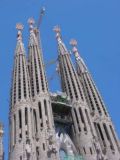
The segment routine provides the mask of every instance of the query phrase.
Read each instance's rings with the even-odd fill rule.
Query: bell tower
[[[93,123],[96,130],[97,136],[99,137],[99,141],[102,149],[103,154],[110,160],[119,160],[120,158],[120,146],[119,141],[117,136],[112,122],[109,114],[101,96],[96,86],[88,69],[84,61],[80,55],[78,50],[77,47],[77,41],[75,40],[73,40],[70,42],[73,47],[73,52],[76,60],[77,68],[77,73],[79,77],[80,82],[82,85],[85,97],[86,97],[86,100],[90,109],[91,115],[92,120],[93,118]]]
[[[9,160],[30,160],[34,159],[37,160],[36,158],[36,154],[35,141],[33,138],[33,107],[31,99],[31,95],[30,80],[28,71],[28,67],[26,59],[25,50],[24,45],[22,41],[22,35],[23,25],[21,24],[17,24],[16,27],[18,31],[17,36],[17,43],[15,53],[13,74],[11,92],[11,103],[9,117],[10,132],[9,155]]]
[[[65,45],[62,40],[61,32],[59,26],[56,26],[54,29],[55,33],[56,31],[56,36],[58,47],[58,56],[60,73],[62,90],[69,96],[71,100],[72,110],[73,127],[74,136],[73,141],[80,155],[81,154],[85,160],[96,160],[98,156],[100,157],[101,156],[102,158],[101,148],[99,142],[94,140],[94,139],[96,136],[95,128],[94,128],[91,117],[89,108],[86,102],[86,101],[83,89],[81,83],[80,83],[78,75],[74,67],[69,53]],[[97,150],[99,147],[99,152],[100,156],[98,154]],[[97,149],[95,146],[96,144],[98,147]]]
[[[31,87],[33,104],[34,108],[34,113],[33,117],[35,130],[34,128],[34,137],[36,140],[37,147],[37,151],[38,155],[40,155],[38,159],[41,160],[47,160],[48,158],[51,160],[59,160],[59,152],[57,146],[56,138],[55,133],[55,128],[53,118],[52,108],[51,103],[50,96],[48,88],[48,84],[45,71],[43,59],[42,54],[42,48],[39,43],[38,36],[38,34],[36,37],[36,28],[34,27],[34,23],[35,23],[33,18],[31,18],[27,21],[29,22],[30,30],[29,43],[28,47],[29,57],[29,68]]]

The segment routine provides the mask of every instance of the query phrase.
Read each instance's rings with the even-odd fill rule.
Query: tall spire
[[[106,108],[103,103],[103,101],[98,91],[88,70],[87,67],[84,62],[80,55],[78,50],[77,47],[77,41],[75,40],[71,40],[70,43],[73,47],[73,49],[72,50],[75,56],[77,67],[77,72],[79,76],[80,78],[81,76],[83,86],[84,90],[86,89],[86,84],[88,88],[87,88],[88,90],[84,93],[91,95],[92,101],[89,99],[90,102],[89,103],[91,107],[92,110],[97,112],[101,115],[102,114],[107,116],[108,112],[107,114]],[[91,92],[91,88],[92,90],[94,92]],[[88,95],[87,96],[88,98]]]
[[[9,156],[9,160],[17,160],[28,159],[28,156],[31,157],[35,151],[35,148],[33,148],[33,140],[32,135],[33,137],[32,113],[31,93],[30,90],[30,82],[28,70],[28,67],[25,55],[25,50],[24,45],[22,41],[22,35],[23,25],[21,24],[17,24],[16,27],[18,31],[17,34],[17,43],[15,52],[14,65],[13,75],[12,90],[11,95],[12,93],[11,101],[11,105],[9,118],[10,130],[10,139]]]
[[[56,33],[56,37],[58,45],[59,63],[60,74],[62,87],[63,92],[67,92],[65,93],[71,98],[72,110],[72,116],[74,128],[74,133],[75,141],[79,143],[77,143],[77,148],[79,149],[79,153],[86,159],[84,160],[96,160],[98,155],[96,148],[94,148],[94,137],[98,137],[96,135],[95,129],[92,123],[92,119],[91,118],[89,109],[85,100],[83,90],[76,71],[73,65],[71,60],[70,55],[65,45],[62,40],[59,27],[55,27],[54,30]],[[102,158],[101,148],[99,142],[97,142],[99,141],[95,142],[99,147],[99,155],[100,153]],[[92,154],[89,154],[89,151],[90,149]],[[93,152],[94,149],[94,154]],[[84,138],[84,142],[83,140]]]
[[[82,89],[80,84],[79,81],[77,74],[70,58],[70,55],[65,45],[62,40],[60,31],[60,27],[59,26],[55,26],[57,27],[54,27],[54,31],[56,32],[56,37],[58,44],[59,61],[60,65],[62,66],[60,71],[62,76],[61,75],[62,80],[61,81],[62,83],[62,87],[63,91],[67,93],[71,98],[72,99],[76,100],[77,99],[82,100],[80,101],[84,101],[84,97]]]
[[[28,20],[30,28],[29,47],[28,45],[29,51],[29,67],[30,75],[32,86],[32,94],[33,98],[34,96],[39,94],[41,92],[48,92],[48,87],[47,83],[46,78],[44,67],[42,56],[41,50],[39,45],[38,40],[36,36],[34,30],[35,32],[34,28],[35,29],[33,25],[34,25],[34,19],[30,19]]]
[[[19,23],[19,24],[16,25],[16,29],[18,30],[17,35],[17,43],[15,53],[15,57],[14,68],[13,77],[12,94],[12,106],[13,108],[14,104],[22,100],[30,98],[30,84],[28,72],[26,59],[25,56],[25,50],[24,45],[22,41],[22,35],[23,25]]]
[[[41,44],[39,44],[38,35],[36,37],[36,30],[34,26],[34,21],[33,19],[29,19],[30,32],[29,43],[29,47],[28,45],[29,51],[29,68],[31,84],[32,95],[34,108],[34,117],[36,117],[36,122],[35,120],[34,124],[36,127],[35,135],[34,136],[38,138],[37,146],[38,148],[39,153],[41,153],[41,158],[39,159],[45,160],[49,158],[47,157],[51,157],[51,160],[58,160],[59,154],[56,142],[55,133],[55,131],[53,119],[52,107],[50,101],[50,96],[48,90],[48,85],[45,72],[44,64],[42,56],[42,53]],[[50,140],[52,140],[52,144],[51,142]]]
[[[74,53],[77,65],[77,70],[81,84],[82,84],[83,88],[87,103],[90,108],[91,113],[96,131],[97,135],[98,135],[103,153],[106,155],[109,160],[119,160],[120,156],[120,147],[118,138],[116,134],[110,117],[108,113],[104,103],[100,94],[89,72],[83,60],[80,56],[78,50],[76,46],[77,45],[76,40],[72,40],[70,43],[73,47],[73,53]]]

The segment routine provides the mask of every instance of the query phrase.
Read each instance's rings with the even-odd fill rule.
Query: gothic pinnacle
[[[34,44],[38,45],[37,37],[36,37],[35,33],[36,31],[34,26],[35,22],[34,17],[33,19],[32,17],[28,19],[28,21],[30,33],[29,46]]]
[[[31,31],[32,30],[33,30],[34,27],[33,26],[35,23],[34,17],[33,19],[32,17],[28,19],[28,23]]]
[[[55,33],[56,31],[56,37],[59,41],[61,38],[61,30],[60,25],[59,27],[58,25],[54,27],[53,30]]]
[[[74,48],[72,50],[76,58],[80,59],[80,54],[79,56],[78,50],[76,46],[77,46],[77,41],[75,39],[71,39],[70,41],[70,45]]]
[[[17,31],[18,30],[17,36],[17,40],[22,40],[22,31],[24,27],[21,23],[17,23],[16,26]]]

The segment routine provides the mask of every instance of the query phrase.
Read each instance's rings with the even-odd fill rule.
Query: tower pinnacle
[[[77,59],[80,59],[80,54],[79,56],[78,50],[76,46],[77,46],[77,41],[75,39],[71,39],[70,41],[70,45],[73,46],[72,50],[74,54]]]
[[[62,40],[61,31],[60,25],[59,27],[58,25],[54,27],[53,30],[55,33],[56,31],[56,38],[58,43],[58,47],[60,51],[59,54],[64,54],[62,55],[66,54],[70,54],[69,53],[65,45]]]
[[[34,17],[33,19],[32,17],[28,19],[28,23],[31,31],[32,30],[33,30],[34,27],[33,26],[35,23]]]
[[[35,22],[34,17],[33,19],[32,17],[28,19],[28,21],[30,32],[29,45],[29,46],[38,45],[38,41],[36,37],[34,23],[35,25]]]
[[[106,108],[106,107],[98,90],[87,67],[83,60],[79,55],[79,52],[77,48],[76,49],[76,44],[73,40],[70,44],[73,46],[73,52],[75,56],[76,60],[77,68],[77,72],[79,76],[79,79],[82,85],[83,91],[84,89],[84,94],[90,110],[92,116],[90,117],[93,119],[94,123],[94,127],[96,131],[101,147],[103,153],[105,153],[109,160],[118,159],[119,159],[119,143],[117,135],[115,134],[114,127],[111,120]],[[113,153],[114,151],[114,155]]]
[[[71,38],[70,43],[72,46],[77,46],[77,40],[73,39],[72,40]]]
[[[33,123],[35,127],[35,131],[33,136],[37,139],[38,139],[36,145],[37,155],[35,160],[47,160],[49,154],[50,159],[53,160],[58,160],[59,154],[57,147],[57,143],[55,138],[54,139],[52,138],[53,142],[51,143],[50,141],[50,137],[56,137],[55,136],[55,131],[53,121],[52,107],[50,101],[50,97],[48,89],[48,84],[46,74],[45,75],[44,63],[42,55],[41,43],[39,44],[38,36],[39,37],[38,32],[36,37],[35,28],[33,25],[34,23],[33,19],[29,19],[29,23],[32,30],[30,30],[29,43],[28,50],[29,48],[29,69],[31,84],[32,96],[34,99],[33,105],[34,105],[33,115],[34,119]],[[49,133],[51,133],[51,134],[49,137]],[[39,156],[40,154],[40,158]]]
[[[17,23],[16,26],[17,31],[18,30],[17,36],[17,40],[22,40],[22,31],[24,27],[21,23]]]
[[[75,141],[77,141],[78,138],[80,141],[80,142],[77,147],[79,148],[81,154],[84,156],[85,160],[96,160],[97,155],[97,151],[95,149],[93,145],[93,136],[96,135],[94,127],[92,124],[92,120],[90,115],[90,111],[87,104],[85,100],[85,96],[84,95],[82,86],[79,80],[79,78],[73,64],[69,53],[63,41],[59,41],[59,39],[57,39],[58,43],[58,50],[59,56],[58,56],[60,72],[61,82],[62,87],[62,91],[64,92],[70,97],[71,101],[72,107],[71,111],[73,119],[74,131],[76,139]],[[77,52],[78,52],[76,47],[77,43],[77,41],[73,40],[71,41],[71,45],[73,45],[75,47],[74,52],[76,55],[76,57],[79,57]],[[90,149],[92,154],[87,153],[86,151],[89,151]],[[57,27],[56,30],[58,34],[59,32],[58,28]],[[100,151],[101,151],[100,145],[99,147]],[[83,140],[84,138],[84,142]],[[82,151],[81,149],[82,147]],[[94,153],[93,151],[94,149]]]
[[[61,30],[60,25],[59,27],[58,25],[54,27],[53,30],[55,33],[56,31],[56,37],[57,39],[61,39]]]
[[[9,156],[9,160],[22,160],[24,156],[24,159],[28,159],[28,155],[29,156],[31,160],[31,156],[35,151],[35,149],[31,147],[33,147],[33,145],[34,141],[32,137],[33,132],[32,125],[32,119],[30,115],[32,111],[31,97],[30,80],[28,69],[28,65],[27,63],[24,44],[22,40],[22,35],[23,25],[19,23],[16,26],[17,31],[18,29],[17,38],[17,42],[15,51],[14,64],[13,74],[11,92],[11,99],[10,116],[9,120],[10,126],[10,137]],[[23,150],[21,149],[24,145],[24,149]],[[30,154],[29,151],[31,150],[32,150]],[[28,138],[29,140],[29,145],[28,142]]]
[[[70,41],[70,45],[74,48],[72,48],[72,52],[74,53],[75,58],[77,62],[79,61],[79,64],[81,67],[77,67],[77,71],[78,70],[82,72],[86,72],[87,71],[87,67],[84,62],[82,58],[79,53],[78,49],[77,48],[77,43],[78,45],[77,40],[73,39],[71,39]],[[78,64],[78,63],[77,63],[77,64]]]
[[[16,25],[16,29],[21,30],[19,31],[23,30],[24,26],[20,23],[17,23]]]

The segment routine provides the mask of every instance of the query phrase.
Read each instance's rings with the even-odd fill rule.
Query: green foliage
[[[59,102],[68,103],[67,97],[65,98],[64,98],[61,96],[57,96],[57,99]]]

